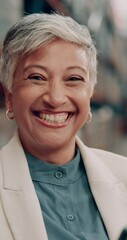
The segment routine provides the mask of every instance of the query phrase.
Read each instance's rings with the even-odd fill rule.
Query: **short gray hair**
[[[3,44],[3,49],[0,61],[1,65],[0,70],[1,74],[0,79],[1,83],[9,90],[11,91],[13,78],[14,73],[18,62],[23,56],[36,50],[41,46],[45,45],[55,40],[55,39],[59,39],[77,44],[85,49],[88,59],[90,79],[93,88],[96,83],[96,53],[96,49],[94,45],[93,41],[90,35],[89,31],[86,26],[79,24],[70,17],[66,16],[60,15],[56,13],[50,14],[41,13],[35,14],[28,15],[22,18],[14,25],[10,28],[5,37]]]

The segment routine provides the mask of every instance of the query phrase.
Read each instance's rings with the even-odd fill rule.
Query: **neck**
[[[73,159],[75,155],[75,142],[74,140],[73,144],[67,144],[67,146],[61,147],[60,148],[56,147],[56,149],[49,149],[49,147],[44,147],[38,148],[26,146],[22,143],[24,149],[37,158],[46,162],[58,165],[63,165],[67,163]]]

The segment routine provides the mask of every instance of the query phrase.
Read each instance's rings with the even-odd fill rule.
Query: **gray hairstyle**
[[[10,28],[5,37],[3,44],[3,49],[0,61],[1,66],[0,67],[1,76],[0,79],[1,83],[9,90],[11,91],[12,86],[13,76],[17,66],[18,61],[25,55],[33,52],[41,46],[45,45],[55,40],[55,39],[59,39],[77,44],[85,49],[88,59],[90,80],[93,88],[96,83],[96,49],[94,45],[89,32],[86,26],[79,24],[70,17],[57,14],[58,13],[48,14],[41,13],[39,14],[34,14],[28,15],[19,20],[17,23]]]

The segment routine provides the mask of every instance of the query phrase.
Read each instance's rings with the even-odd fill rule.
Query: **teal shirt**
[[[91,192],[82,160],[81,156],[78,150],[77,151],[75,158],[71,161],[63,166],[51,164],[37,159],[33,156],[28,153],[26,155],[30,171],[31,176],[40,204],[49,240],[108,240],[108,237],[99,212]]]

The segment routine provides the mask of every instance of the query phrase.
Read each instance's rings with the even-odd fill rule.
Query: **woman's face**
[[[24,148],[36,156],[42,156],[42,158],[48,161],[52,152],[53,153],[59,151],[66,156],[66,152],[71,155],[72,151],[74,154],[75,142],[75,136],[79,129],[83,126],[87,119],[90,106],[91,87],[90,83],[87,58],[84,50],[80,47],[71,43],[58,40],[49,44],[45,47],[42,47],[30,55],[21,60],[16,69],[13,81],[12,93],[6,93],[7,105],[14,113],[15,118],[19,128],[19,134]]]

